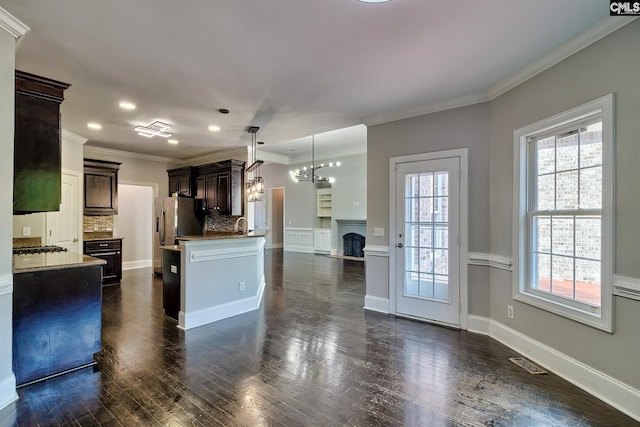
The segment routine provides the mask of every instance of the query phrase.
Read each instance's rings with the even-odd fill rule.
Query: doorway
[[[392,241],[393,247],[391,260],[393,273],[390,277],[390,296],[393,300],[394,314],[459,328],[466,325],[466,239],[467,204],[466,199],[466,149],[393,158],[391,176],[392,184],[391,215]]]
[[[270,208],[268,212],[268,221],[271,232],[268,235],[268,248],[283,248],[284,222],[284,204],[285,190],[282,186],[277,188],[270,188],[269,191]]]
[[[153,255],[152,248],[152,234],[153,228],[152,224],[153,214],[154,188],[148,185],[118,184],[118,201],[117,232],[118,236],[123,237],[122,258],[122,270],[147,267],[151,267]]]

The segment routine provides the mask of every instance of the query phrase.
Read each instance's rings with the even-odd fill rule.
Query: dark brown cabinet
[[[83,253],[104,260],[108,263],[102,266],[102,286],[120,284],[122,277],[122,238],[113,238],[111,239],[105,239],[84,241],[84,248]]]
[[[16,70],[15,75],[15,119],[14,152],[13,209],[15,214],[37,212],[58,211],[61,200],[61,154],[60,131],[60,104],[64,100],[63,93],[71,85]]]
[[[196,169],[193,167],[185,167],[181,168],[167,170],[169,181],[169,197],[176,193],[187,197],[191,197],[195,196],[196,190]]]
[[[118,213],[117,185],[118,185],[118,171],[121,163],[90,159],[84,159],[84,215],[114,215]]]
[[[244,162],[236,160],[227,160],[225,161],[203,165],[193,168],[193,182],[195,182],[195,191],[192,193],[195,197],[204,201],[202,205],[204,211],[211,214],[231,215],[238,216],[243,215],[244,174]],[[176,170],[168,170],[170,192],[176,185],[171,173]]]

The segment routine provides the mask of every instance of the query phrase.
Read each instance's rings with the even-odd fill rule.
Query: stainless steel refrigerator
[[[177,237],[188,235],[199,235],[203,233],[204,217],[202,210],[202,200],[198,199],[183,197],[168,197],[155,199],[154,209],[155,227],[153,252],[154,262],[154,272],[162,275],[162,251],[159,246],[170,245],[175,245]]]

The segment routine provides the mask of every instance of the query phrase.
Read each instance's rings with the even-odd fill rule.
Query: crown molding
[[[364,125],[371,126],[409,118],[467,106],[492,100],[530,79],[549,68],[619,29],[639,18],[630,16],[620,17],[611,16],[605,19],[599,24],[592,28],[585,31],[574,38],[554,49],[542,57],[504,79],[486,91],[437,102],[399,114],[384,116],[374,116],[363,121]]]
[[[24,24],[0,6],[0,28],[4,30],[13,36],[17,40],[25,34],[31,29]]]
[[[476,104],[491,100],[490,99],[487,93],[482,92],[449,99],[430,104],[416,109],[410,110],[401,114],[386,116],[377,116],[364,120],[363,124],[370,126],[391,122],[443,111]]]
[[[84,154],[85,156],[94,154],[110,156],[114,156],[144,160],[145,160],[163,163],[173,163],[180,162],[180,160],[171,158],[151,155],[118,150],[103,148],[102,147],[90,146],[84,145]]]
[[[236,148],[225,150],[217,151],[207,154],[183,160],[179,160],[180,164],[194,166],[226,160],[241,157],[236,160],[244,160],[248,159],[249,147]]]
[[[88,140],[87,138],[81,136],[68,131],[67,131],[63,129],[61,130],[62,140],[66,140],[72,142],[81,144],[85,144]]]
[[[611,16],[604,20],[598,25],[590,29],[583,32],[574,38],[554,49],[542,57],[503,80],[489,89],[487,95],[491,100],[503,94],[517,86],[590,45],[623,27],[638,18],[636,17],[621,17]]]

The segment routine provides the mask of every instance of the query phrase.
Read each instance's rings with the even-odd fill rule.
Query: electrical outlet
[[[384,237],[385,233],[385,228],[379,227],[374,227],[374,236],[377,237]]]
[[[510,319],[514,319],[514,307],[509,305],[507,307],[507,317]]]
[[[245,290],[246,288],[244,280],[243,282],[242,280],[239,284],[239,288],[240,292],[246,291]]]
[[[31,234],[30,227],[26,226],[24,227],[22,227],[22,236],[30,236]]]
[[[178,269],[176,265],[171,265],[170,268],[170,272],[174,274],[177,274],[178,273]]]

